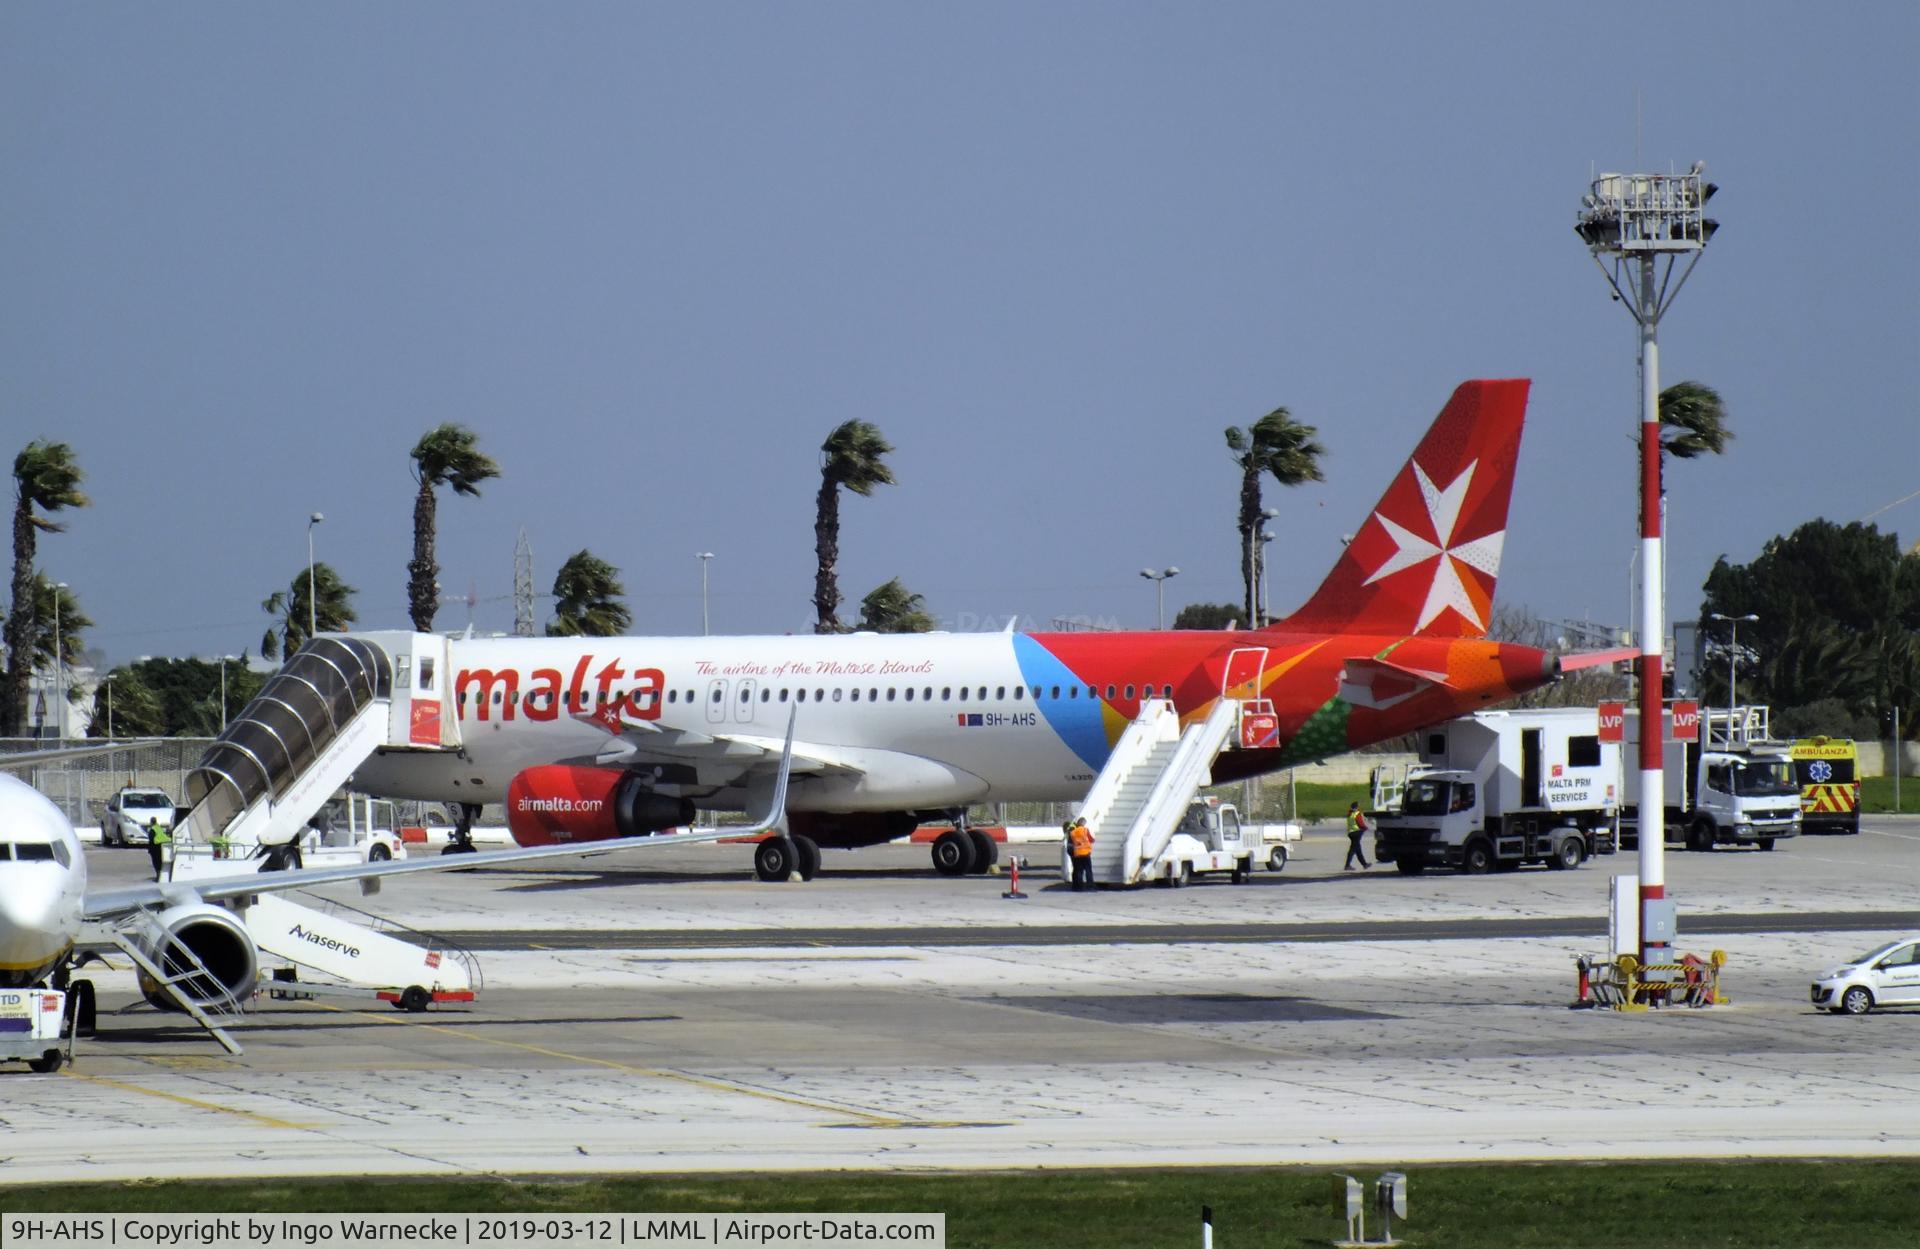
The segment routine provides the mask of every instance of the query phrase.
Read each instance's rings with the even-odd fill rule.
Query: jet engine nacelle
[[[258,973],[257,948],[242,919],[231,911],[204,902],[173,907],[155,917],[160,929],[167,937],[157,935],[141,940],[143,951],[172,979],[179,977],[173,988],[202,1008],[250,996],[255,990]],[[138,974],[139,987],[149,1003],[163,1010],[181,1010],[179,1003],[143,970]]]
[[[686,799],[665,797],[648,788],[641,774],[567,765],[544,765],[523,770],[509,783],[506,806],[509,829],[517,845],[526,847],[644,835],[693,822],[694,806]]]

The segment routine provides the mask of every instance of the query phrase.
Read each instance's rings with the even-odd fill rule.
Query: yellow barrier
[[[1706,961],[1688,955],[1677,963],[1642,965],[1634,955],[1624,954],[1609,963],[1592,963],[1585,959],[1579,960],[1586,995],[1579,1004],[1601,1006],[1624,1011],[1642,1011],[1657,1005],[1683,1005],[1694,1008],[1727,1003],[1731,1000],[1720,992],[1720,973],[1727,960],[1725,952],[1716,949]]]

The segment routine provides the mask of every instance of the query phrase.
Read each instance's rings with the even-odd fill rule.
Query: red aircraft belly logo
[[[1480,630],[1486,627],[1482,604],[1491,597],[1471,576],[1462,579],[1461,563],[1490,577],[1497,576],[1504,536],[1504,529],[1456,542],[1455,530],[1477,463],[1476,459],[1443,489],[1435,486],[1418,462],[1411,463],[1425,507],[1429,539],[1375,511],[1374,516],[1398,547],[1364,582],[1369,585],[1433,559],[1435,566],[1416,629],[1423,629],[1450,606]]]

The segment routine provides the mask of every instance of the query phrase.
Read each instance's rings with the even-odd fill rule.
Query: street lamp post
[[[324,521],[324,516],[320,511],[311,512],[307,531],[309,550],[308,570],[309,574],[309,643],[317,636],[317,608],[313,530],[316,525]]]
[[[63,744],[65,737],[65,704],[64,647],[60,612],[62,592],[69,588],[68,583],[60,582],[53,585],[53,599],[56,641],[54,661],[57,693],[55,709],[57,737]]]
[[[1736,695],[1737,628],[1739,623],[1757,623],[1760,617],[1751,613],[1735,617],[1711,612],[1708,618],[1714,621],[1728,623],[1730,632],[1728,647],[1729,671],[1729,689],[1727,738],[1728,744],[1732,745],[1735,714]]]
[[[228,723],[228,708],[226,666],[229,662],[237,661],[239,657],[222,654],[220,658],[221,704],[221,733],[225,733]]]
[[[1144,569],[1139,573],[1142,577],[1154,581],[1156,588],[1156,628],[1164,631],[1164,581],[1179,574],[1180,570],[1175,566],[1170,566],[1162,571]]]
[[[1260,564],[1260,608],[1262,621],[1271,621],[1270,600],[1270,576],[1266,567],[1267,550],[1276,535],[1263,527],[1259,536],[1261,545]]]
[[[1251,619],[1249,623],[1251,627],[1260,627],[1266,613],[1263,604],[1263,587],[1266,575],[1264,545],[1266,524],[1279,515],[1278,508],[1263,508],[1259,515],[1259,520],[1249,552],[1250,572],[1253,593],[1250,608]]]
[[[714,552],[697,552],[697,558],[701,561],[702,573],[702,609],[703,637],[710,634],[709,600],[708,594],[710,561],[714,558]]]

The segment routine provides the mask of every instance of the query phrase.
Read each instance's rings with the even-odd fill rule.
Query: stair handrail
[[[1179,745],[1149,792],[1127,834],[1123,867],[1128,884],[1137,879],[1141,865],[1158,858],[1183,820],[1196,792],[1209,778],[1214,761],[1238,725],[1241,708],[1238,700],[1221,698],[1202,722],[1189,726],[1179,739]]]
[[[1128,772],[1150,753],[1158,742],[1178,738],[1179,721],[1169,700],[1153,699],[1143,702],[1140,713],[1123,732],[1081,804],[1079,815],[1093,827],[1098,827],[1111,807]]]

